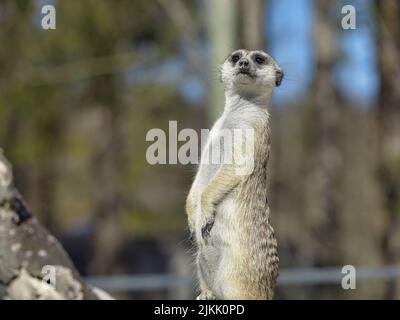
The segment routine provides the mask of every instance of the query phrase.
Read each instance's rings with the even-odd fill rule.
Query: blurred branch
[[[14,187],[11,166],[2,154],[0,148],[0,282],[7,287],[8,298],[17,300],[24,299],[74,299],[79,300],[112,298],[100,289],[90,287],[83,282],[69,257],[61,245],[29,212],[21,196]]]
[[[182,34],[183,46],[187,52],[187,56],[190,64],[194,71],[204,78],[205,78],[207,69],[203,67],[207,64],[205,53],[204,55],[203,50],[197,43],[199,32],[194,19],[181,0],[158,0],[158,1],[176,27],[177,31]]]
[[[149,53],[142,56],[135,53],[129,52],[100,57],[94,57],[89,59],[46,68],[34,68],[30,66],[24,66],[15,72],[14,76],[5,84],[10,87],[15,86],[21,88],[28,86],[32,86],[70,82],[102,75],[112,74],[126,71],[129,68],[133,68],[138,66],[142,67],[149,63],[153,63],[156,58],[156,54]]]
[[[381,47],[380,50],[380,55],[382,56],[385,63],[381,63],[381,67],[386,74],[390,74],[392,79],[394,88],[400,88],[400,46],[396,44],[398,40],[397,38],[396,31],[391,30],[395,28],[394,23],[397,23],[398,18],[397,14],[398,10],[398,5],[396,1],[388,1],[388,3],[377,3],[378,8],[376,16],[378,21],[379,37],[380,35],[379,43]]]
[[[104,277],[102,276],[93,276],[85,279],[89,283],[100,286],[108,290],[118,292],[143,291],[164,290],[179,287],[195,287],[196,281],[193,277],[185,276],[179,276],[172,274],[155,274],[135,275],[111,276]],[[281,288],[285,286],[301,285],[304,286],[328,284],[333,284],[340,285],[343,278],[343,266],[325,266],[327,267],[313,268],[309,267],[291,268],[280,270],[277,286]],[[400,278],[400,268],[396,265],[387,265],[383,266],[356,266],[357,276],[357,281],[388,280],[394,280]]]

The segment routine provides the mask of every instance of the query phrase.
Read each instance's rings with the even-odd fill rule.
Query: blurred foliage
[[[123,223],[130,232],[153,233],[171,230],[184,230],[185,221],[183,207],[185,195],[183,187],[187,182],[188,175],[183,174],[176,168],[154,168],[147,164],[145,157],[146,144],[145,137],[147,129],[169,125],[167,119],[175,119],[184,124],[196,118],[173,87],[155,83],[150,86],[129,86],[129,77],[122,67],[142,67],[149,49],[151,57],[146,64],[153,66],[161,63],[176,53],[180,37],[157,2],[139,1],[100,1],[94,0],[83,1],[73,0],[57,2],[57,30],[45,31],[40,28],[40,8],[35,1],[1,1],[0,6],[2,15],[0,33],[0,68],[3,75],[0,79],[0,131],[0,142],[15,167],[18,184],[34,211],[46,222],[61,230],[68,229],[90,219],[97,211],[95,202],[107,192],[99,183],[107,183],[107,177],[99,179],[100,173],[95,170],[110,170],[115,188],[115,201],[123,203],[118,208],[124,216]],[[106,162],[103,167],[98,164],[112,152],[116,158]],[[158,205],[154,205],[152,189],[158,186]],[[168,181],[167,189],[162,181]],[[110,144],[117,146],[110,149]]]

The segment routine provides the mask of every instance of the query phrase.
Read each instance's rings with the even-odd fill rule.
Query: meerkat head
[[[240,95],[252,95],[250,96],[264,95],[265,93],[272,92],[273,89],[281,84],[283,77],[283,71],[273,59],[271,56],[260,50],[250,51],[242,49],[240,50],[236,50],[227,57],[221,68],[221,79],[227,89],[233,90]]]

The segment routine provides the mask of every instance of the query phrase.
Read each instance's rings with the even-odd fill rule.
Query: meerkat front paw
[[[198,300],[216,300],[216,298],[214,294],[209,290],[205,290],[200,293],[200,295],[195,299]]]

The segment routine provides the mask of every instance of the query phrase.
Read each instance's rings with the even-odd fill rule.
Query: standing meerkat
[[[225,107],[222,115],[213,126],[201,156],[199,168],[186,201],[186,208],[190,230],[194,236],[198,249],[196,261],[201,292],[197,299],[272,299],[278,273],[278,263],[277,244],[270,221],[267,194],[267,164],[270,152],[270,135],[268,106],[274,89],[282,83],[283,71],[269,55],[262,51],[237,50],[230,54],[221,67],[221,79],[225,86]],[[238,161],[239,154],[249,170],[243,170],[243,163]],[[212,161],[217,153],[221,162]],[[227,140],[227,133],[231,132],[233,137]],[[228,158],[230,151],[234,157]],[[236,136],[242,137],[237,142]],[[238,131],[244,134],[235,135]],[[252,135],[247,135],[248,129]]]

